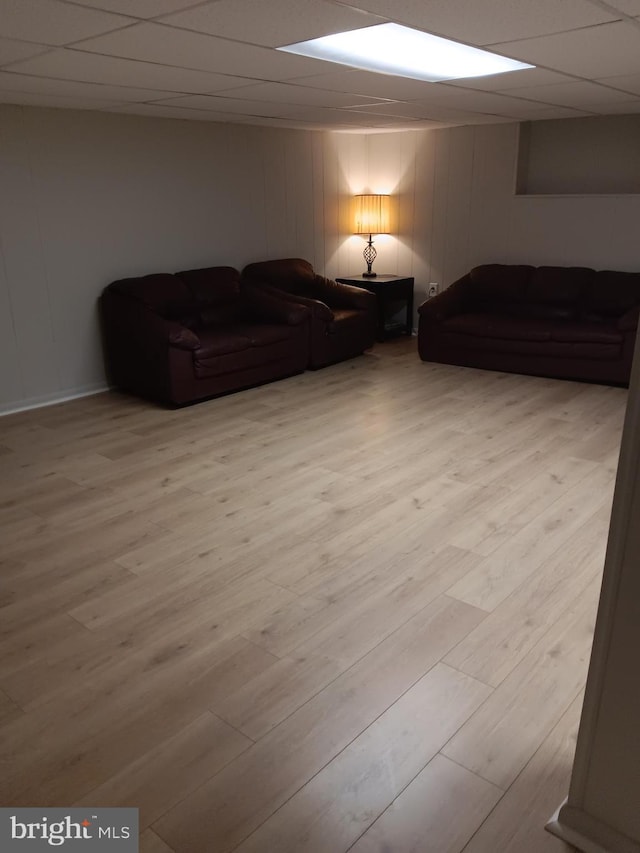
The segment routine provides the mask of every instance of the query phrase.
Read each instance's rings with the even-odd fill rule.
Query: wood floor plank
[[[568,610],[564,618],[553,627],[500,685],[479,711],[468,721],[442,750],[443,754],[505,790],[509,787],[584,685],[588,664],[599,590],[597,586],[588,588]],[[536,707],[535,717],[531,716],[531,707]]]
[[[568,538],[603,507],[610,507],[612,498],[615,472],[608,468],[599,467],[582,481],[556,500],[533,520],[522,528],[483,561],[479,566],[450,588],[448,592],[452,596],[486,610],[493,610],[538,570],[543,561],[563,547]]]
[[[152,829],[147,829],[140,835],[139,853],[175,853]]]
[[[502,790],[441,755],[437,755],[400,794],[350,850],[357,853],[456,853],[460,852],[503,795]]]
[[[447,663],[493,686],[498,686],[554,625],[569,612],[577,597],[589,586],[597,587],[603,567],[610,508],[605,507],[565,541],[564,546],[543,563],[529,579],[500,605],[445,658]]]
[[[545,831],[544,827],[566,796],[568,790],[583,697],[581,692],[540,747],[519,776],[464,849],[464,853],[486,853],[491,850],[503,853],[572,853],[573,848]]]
[[[224,691],[212,696],[211,707],[218,715],[246,735],[256,741],[300,708],[345,671],[346,667],[337,661],[315,655],[277,658],[251,678],[247,678],[236,690]]]
[[[23,710],[3,691],[0,690],[0,726],[1,726],[23,715]]]
[[[452,544],[475,551],[488,556],[520,530],[596,469],[597,465],[582,459],[569,457],[554,463],[548,470],[542,470],[514,493],[510,492],[494,501],[490,511],[476,519],[471,519],[467,527],[452,539]]]
[[[295,853],[302,850],[312,853],[330,853],[348,848],[422,770],[447,740],[492,692],[489,687],[439,663],[412,687],[270,818],[237,849],[243,853],[261,853],[265,850],[277,850],[283,853]]]
[[[170,811],[153,826],[161,836],[180,853],[184,850],[220,853],[234,848],[393,703],[429,670],[458,639],[474,627],[484,614],[453,600],[438,599],[292,715],[186,800]]]
[[[206,712],[166,741],[125,767],[100,786],[94,789],[76,802],[74,806],[135,807],[139,809],[139,830],[144,831],[150,824],[245,750],[252,742],[219,719],[213,713]]]

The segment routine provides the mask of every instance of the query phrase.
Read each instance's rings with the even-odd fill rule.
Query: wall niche
[[[516,195],[569,195],[640,194],[640,115],[616,115],[522,122],[520,125],[516,182]]]

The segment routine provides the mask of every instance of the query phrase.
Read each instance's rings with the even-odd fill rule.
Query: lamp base
[[[362,273],[362,277],[365,278],[372,278],[377,277],[377,273],[369,271],[367,272]]]

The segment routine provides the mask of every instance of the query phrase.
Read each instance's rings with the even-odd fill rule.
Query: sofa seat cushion
[[[292,327],[284,324],[269,324],[261,323],[259,324],[235,324],[232,328],[233,332],[248,339],[252,347],[260,347],[269,345],[290,339],[292,335]]]
[[[549,341],[551,337],[550,323],[548,322],[490,314],[459,314],[445,321],[442,325],[443,332],[482,338],[542,342]]]
[[[214,327],[199,329],[197,333],[202,345],[193,353],[197,360],[239,352],[248,349],[252,346],[251,341],[247,335],[237,332],[234,328]]]
[[[574,342],[550,340],[544,341],[484,337],[461,334],[443,329],[438,341],[441,346],[450,350],[496,352],[541,358],[569,358],[603,360],[612,360],[621,358],[622,345],[587,342]]]
[[[194,351],[194,371],[196,379],[205,379],[233,373],[261,368],[270,363],[286,362],[291,359],[295,346],[290,339],[275,342],[268,346],[249,346],[245,349],[220,355],[205,357]]]
[[[556,323],[551,326],[551,336],[552,340],[561,342],[607,344],[620,345],[623,340],[623,335],[613,323],[566,322],[568,323]]]

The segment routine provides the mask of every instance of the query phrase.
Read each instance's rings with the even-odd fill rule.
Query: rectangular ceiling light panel
[[[365,70],[431,82],[489,75],[530,68],[534,66],[394,23],[387,23],[335,34],[278,48],[278,50],[324,60]]]

